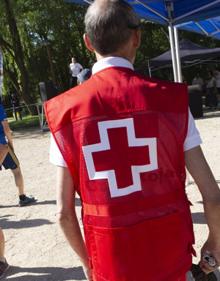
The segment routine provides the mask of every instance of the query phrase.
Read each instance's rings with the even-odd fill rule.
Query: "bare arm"
[[[11,130],[10,128],[7,120],[3,120],[5,121],[2,121],[2,125],[3,127],[4,133],[8,141],[8,142],[11,146],[13,149],[13,141],[12,137]]]
[[[206,161],[202,151],[199,146],[197,147],[185,152],[185,156],[186,166],[192,176],[197,184],[203,198],[204,210],[208,225],[209,229],[209,235],[207,240],[202,249],[202,255],[205,251],[209,251],[215,258],[219,266],[220,264],[220,190],[212,173],[209,166]],[[206,273],[214,269],[209,267],[209,266],[201,261],[201,265]]]
[[[58,215],[59,223],[64,234],[72,249],[76,252],[80,259],[84,267],[84,269],[88,279],[92,281],[91,274],[89,267],[88,257],[86,249],[75,210],[75,191],[73,181],[68,169],[64,167],[57,167],[57,201]]]

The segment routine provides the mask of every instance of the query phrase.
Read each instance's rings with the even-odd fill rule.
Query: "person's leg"
[[[14,152],[10,146],[9,144],[8,149],[8,153],[4,160],[2,164],[3,166],[6,170],[9,169],[11,170],[14,176],[16,187],[17,185],[19,195],[25,194],[24,193],[24,183],[22,174],[20,169],[19,162]]]
[[[18,112],[20,120],[22,120],[22,111],[20,109]]]
[[[17,109],[17,107],[15,111],[16,117],[16,121],[20,120],[19,119],[19,114],[17,113],[19,113]]]
[[[18,189],[19,201],[19,206],[24,206],[37,201],[34,197],[29,197],[25,195],[24,186],[24,182],[22,173],[20,167],[19,162],[13,150],[12,150],[9,145],[9,151],[2,165],[3,165],[5,169],[9,169],[12,171],[17,189]]]
[[[18,192],[19,196],[22,195],[24,195],[24,184],[23,175],[22,175],[20,167],[16,167],[18,168],[11,170],[14,176],[16,187],[18,188]]]
[[[72,87],[78,86],[77,85],[77,77],[72,77]]]
[[[5,241],[3,232],[1,228],[0,229],[0,262],[5,262],[4,252],[5,250]]]
[[[205,98],[205,104],[208,108],[210,105],[210,91],[208,87]]]
[[[217,108],[218,104],[218,101],[216,92],[212,93],[214,94],[213,99],[213,103],[215,108]]]
[[[72,88],[75,86],[75,82],[74,77],[71,76],[70,79],[70,83],[69,87]]]
[[[13,169],[11,170],[14,176],[15,182],[16,185],[18,189],[19,199],[19,206],[24,206],[37,201],[34,197],[30,197],[26,196],[25,192],[24,191],[24,184],[23,175],[22,175],[20,167],[15,168],[17,169]]]
[[[217,107],[217,99],[216,95],[215,90],[214,88],[209,89],[211,90],[210,95],[210,106],[213,108]]]
[[[13,105],[13,112],[14,118],[17,122],[17,113],[15,107]]]
[[[0,229],[0,280],[5,274],[5,273],[9,267],[9,266],[4,256],[5,245],[5,241],[3,232],[1,228]]]
[[[4,161],[5,158],[8,152],[8,148],[7,144],[1,144],[0,142],[0,167]]]

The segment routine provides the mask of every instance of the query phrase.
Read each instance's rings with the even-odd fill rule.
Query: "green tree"
[[[6,47],[6,51],[10,49],[9,55],[11,52],[11,54],[13,58],[16,63],[18,70],[19,68],[20,75],[22,94],[24,101],[29,105],[32,101],[31,97],[29,93],[29,78],[28,71],[25,64],[24,58],[24,54],[21,42],[20,35],[18,30],[16,21],[13,9],[10,0],[3,0],[4,4],[5,16],[6,22],[8,26],[8,30],[10,38],[10,43],[4,40],[4,38],[1,38],[1,41],[6,43],[2,46],[2,48]],[[18,90],[19,88],[13,76],[13,72],[8,68],[8,70],[6,66],[6,68],[8,71],[9,76],[13,82],[14,87]]]
[[[62,0],[49,0],[45,1],[33,0],[2,0],[0,3],[0,47],[2,48],[4,56],[4,84],[7,92],[16,91],[27,104],[35,102],[39,99],[39,82],[44,81],[52,80],[58,88],[60,92],[68,89],[69,83],[69,64],[72,56],[76,57],[79,62],[85,67],[91,67],[94,61],[94,56],[87,51],[83,42],[84,24],[83,22],[86,6],[75,5],[67,3]],[[169,49],[169,41],[167,27],[158,25],[144,20],[142,22],[142,44],[137,54],[137,58],[134,67],[144,73],[148,74],[148,60],[156,56]],[[220,46],[217,41],[192,33],[180,31],[180,38],[186,38],[190,39],[194,42],[209,47]],[[172,71],[171,67],[169,70],[157,72],[156,75],[161,77],[168,78]],[[189,80],[196,68],[192,68],[184,74]]]

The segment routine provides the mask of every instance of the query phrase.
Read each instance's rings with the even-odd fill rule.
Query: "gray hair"
[[[133,10],[129,4],[122,0],[95,0],[89,7],[85,16],[85,29],[88,36],[95,50],[102,55],[107,55],[117,51],[124,45],[128,42],[132,33],[132,29],[137,29],[140,25],[140,20]]]

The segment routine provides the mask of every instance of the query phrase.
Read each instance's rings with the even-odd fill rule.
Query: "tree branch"
[[[6,41],[4,39],[1,35],[0,37],[0,46],[1,48],[6,50],[6,51],[10,53],[10,54],[14,59],[14,55],[12,45],[10,44]]]

